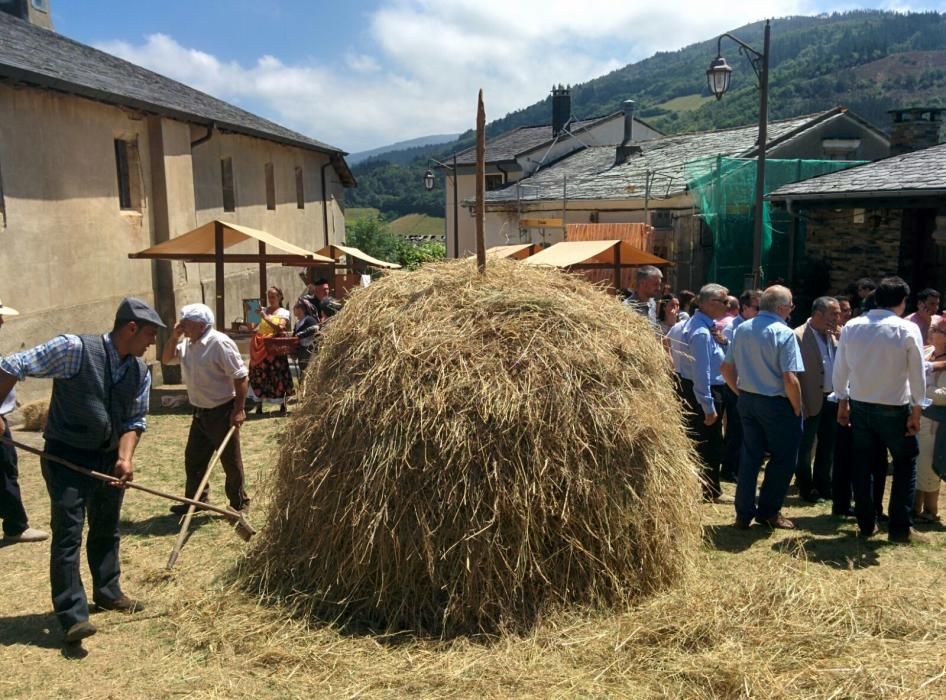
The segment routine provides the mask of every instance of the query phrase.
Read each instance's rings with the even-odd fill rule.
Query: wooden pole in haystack
[[[476,175],[475,179],[476,193],[475,203],[476,211],[476,248],[478,269],[481,273],[485,271],[486,261],[484,235],[485,200],[485,111],[482,88],[478,95],[478,103],[476,127]]]

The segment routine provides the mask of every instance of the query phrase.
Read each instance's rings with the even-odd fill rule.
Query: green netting
[[[706,280],[719,283],[738,293],[743,287],[745,278],[752,273],[752,261],[756,159],[712,157],[688,162],[684,170],[689,189],[693,194],[703,220],[713,235],[713,244],[706,267]],[[774,209],[766,201],[762,229],[763,236],[762,257],[763,280],[790,279],[790,260],[800,260],[799,250],[790,251],[792,222],[789,214],[784,209]],[[852,167],[867,161],[843,161],[788,159],[765,159],[765,194],[786,184]],[[803,225],[795,245],[803,245],[804,231]]]

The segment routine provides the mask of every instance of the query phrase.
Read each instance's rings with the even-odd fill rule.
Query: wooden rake
[[[187,540],[188,530],[196,507],[193,503],[188,506],[177,540],[166,564],[166,570],[171,570],[176,562],[182,548]],[[208,483],[213,469],[221,457],[223,452],[237,428],[236,426],[231,426],[223,440],[213,453],[211,459],[199,485],[196,490],[195,495],[202,495]]]
[[[136,489],[163,498],[197,507],[217,513],[226,518],[233,526],[238,536],[245,541],[249,541],[257,531],[246,519],[243,513],[229,510],[184,497],[179,496],[148,487],[132,481],[124,482],[115,477],[80,466],[61,458],[0,435],[0,442],[11,445],[17,448],[63,466],[84,476],[106,482],[117,487]]]

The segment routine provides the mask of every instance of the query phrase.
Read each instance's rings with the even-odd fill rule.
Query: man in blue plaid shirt
[[[166,326],[152,307],[139,299],[127,298],[119,305],[112,332],[101,335],[61,335],[44,344],[0,360],[0,402],[18,381],[29,376],[55,379],[45,434],[45,453],[112,476],[124,482],[133,480],[133,458],[141,433],[145,431],[151,380],[148,369],[141,357],[155,341],[158,329]],[[120,588],[119,541],[119,520],[124,489],[82,475],[44,458],[41,463],[51,501],[52,533],[50,575],[54,609],[68,643],[76,643],[97,632],[89,620],[89,606],[80,576],[80,551],[84,520],[88,515],[87,556],[92,575],[94,603],[100,608],[130,613],[143,609],[141,603],[126,596]]]

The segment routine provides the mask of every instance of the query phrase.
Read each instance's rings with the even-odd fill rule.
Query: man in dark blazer
[[[799,448],[795,482],[803,500],[816,504],[820,499],[829,497],[832,492],[832,469],[837,429],[837,403],[827,400],[832,391],[832,373],[837,341],[833,331],[840,321],[840,304],[835,298],[823,296],[813,302],[811,317],[794,331],[798,340],[805,371],[799,375],[804,420],[802,440]]]

